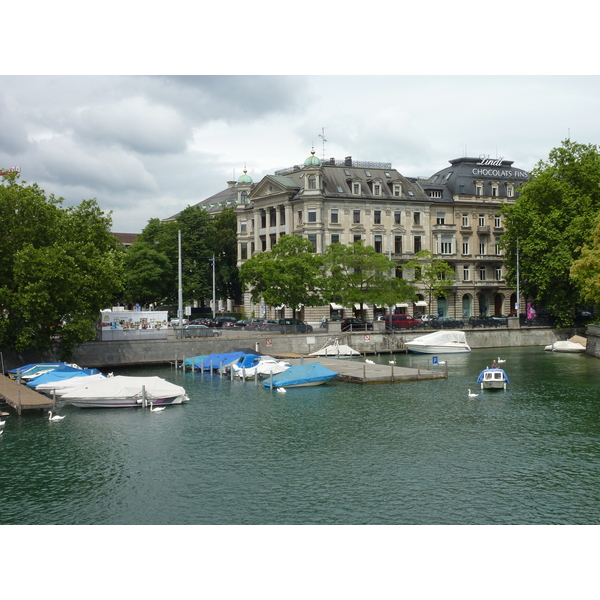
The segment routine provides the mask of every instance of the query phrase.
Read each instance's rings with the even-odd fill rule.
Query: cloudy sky
[[[318,14],[322,27],[335,21],[338,27],[314,28],[303,38],[288,19],[284,28],[267,23],[259,10],[236,20],[223,13],[207,15],[221,27],[204,27],[176,12],[143,18],[120,3],[118,21],[109,7],[93,17],[94,25],[105,30],[94,38],[93,29],[73,27],[54,6],[28,23],[28,38],[43,41],[31,50],[22,43],[22,31],[5,28],[0,47],[20,48],[16,60],[4,61],[0,82],[0,168],[20,167],[22,180],[38,183],[46,192],[64,198],[67,206],[94,197],[105,212],[112,211],[114,232],[140,232],[151,217],[165,218],[222,190],[246,168],[254,181],[276,170],[302,163],[313,147],[319,157],[388,162],[406,176],[429,176],[460,155],[501,157],[514,161],[515,167],[529,170],[567,137],[582,143],[600,143],[600,78],[581,61],[571,63],[564,44],[549,43],[552,31],[569,32],[569,18],[562,13],[550,28],[528,4],[509,1],[501,7],[466,2],[477,14],[476,29],[485,22],[486,36],[468,37],[454,34],[447,18],[457,10],[442,4],[425,28],[424,16],[399,4],[389,12],[389,22],[360,26],[360,43],[349,44],[349,28],[357,26],[355,14],[344,21],[334,2],[320,5]],[[576,48],[582,56],[596,56],[586,50],[595,38],[587,31],[594,23],[578,19]],[[515,19],[517,8],[521,21],[536,16],[540,42]],[[122,33],[133,17],[140,33],[135,43]],[[48,19],[55,18],[54,34],[48,39]],[[173,26],[165,41],[155,33]],[[484,11],[490,11],[495,23],[491,29]],[[154,75],[173,71],[200,75]],[[420,27],[404,27],[409,20]],[[109,28],[116,32],[108,43]],[[275,2],[270,9],[283,11]],[[474,26],[460,22],[468,31]]]

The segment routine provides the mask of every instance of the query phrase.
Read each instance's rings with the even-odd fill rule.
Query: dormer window
[[[361,192],[361,188],[360,183],[355,182],[352,185],[353,194],[356,195],[360,195]]]
[[[315,189],[317,188],[316,183],[316,176],[314,175],[310,175],[308,178],[308,189]]]
[[[401,195],[401,185],[399,184],[394,184],[393,192],[395,197],[400,197]]]
[[[377,196],[381,195],[381,185],[379,184],[373,184],[373,193],[376,197]]]
[[[514,183],[512,182],[507,182],[506,185],[506,196],[509,197],[513,197],[514,195]]]
[[[497,181],[493,181],[491,182],[490,183],[491,190],[491,194],[493,197],[497,197],[498,196],[499,182]]]
[[[365,175],[368,177],[371,177],[371,175],[370,171],[365,171]]]
[[[442,191],[438,190],[429,190],[429,197],[432,198],[442,198]]]
[[[483,181],[481,180],[477,180],[474,182],[475,186],[475,193],[478,197],[479,196],[483,195]]]

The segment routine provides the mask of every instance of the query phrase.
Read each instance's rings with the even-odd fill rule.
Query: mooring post
[[[418,368],[417,379],[420,379],[420,365],[418,365]]]
[[[146,391],[145,386],[146,385],[142,385],[142,407],[145,408],[147,407]]]

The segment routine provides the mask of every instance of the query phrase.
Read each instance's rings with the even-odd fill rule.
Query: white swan
[[[504,363],[507,361],[499,358],[501,357],[498,357],[497,361],[500,365],[500,363]]]
[[[470,389],[468,389],[468,396],[471,397],[477,397],[478,395],[479,394],[472,393]]]
[[[52,411],[49,411],[48,413],[49,421],[59,421],[65,418],[64,416],[54,415],[54,417]]]
[[[150,403],[150,408],[151,412],[160,412],[164,410],[165,410],[166,406],[165,408],[164,406],[155,408],[153,407],[153,403]]]
[[[365,359],[365,363],[370,364],[375,364],[374,361],[367,359]]]
[[[287,390],[283,387],[280,387],[276,388],[278,393],[287,393]]]
[[[0,434],[2,434],[4,430],[0,430]]]
[[[396,364],[396,361],[394,360],[390,361],[389,360],[389,364],[394,365]]]
[[[0,421],[0,426],[1,426],[5,425],[6,421]]]

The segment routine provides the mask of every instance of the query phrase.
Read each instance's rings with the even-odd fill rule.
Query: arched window
[[[310,175],[308,178],[308,188],[311,189],[316,189],[316,176],[314,175]]]

